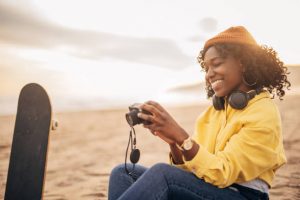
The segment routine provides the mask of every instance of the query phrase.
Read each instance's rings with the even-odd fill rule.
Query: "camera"
[[[150,125],[152,123],[149,121],[145,120],[138,117],[138,113],[141,113],[153,115],[150,112],[143,110],[139,108],[140,103],[136,103],[130,106],[129,107],[129,111],[125,116],[128,123],[131,127],[132,127],[138,124]]]

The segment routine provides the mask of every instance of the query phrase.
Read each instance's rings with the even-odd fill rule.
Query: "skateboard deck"
[[[17,112],[13,136],[7,180],[5,195],[5,200],[16,199],[42,199],[44,180],[46,169],[47,154],[49,134],[51,123],[51,106],[49,98],[45,90],[39,85],[35,83],[31,83],[24,86],[21,91],[18,102]]]

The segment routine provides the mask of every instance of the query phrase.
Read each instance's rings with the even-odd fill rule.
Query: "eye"
[[[212,64],[214,66],[212,67],[217,67],[223,64],[223,62],[221,61],[217,61],[219,62],[216,62]]]

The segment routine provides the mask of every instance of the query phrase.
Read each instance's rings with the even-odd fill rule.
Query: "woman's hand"
[[[177,123],[165,109],[160,105],[156,102],[152,101],[148,101],[146,102],[140,106],[140,110],[141,109],[149,112],[153,114],[151,115],[143,113],[138,113],[138,117],[150,122],[153,124],[148,125],[144,125],[145,128],[149,129],[152,133],[153,134],[158,136],[163,140],[169,144],[174,145],[175,143],[180,144],[189,136]]]

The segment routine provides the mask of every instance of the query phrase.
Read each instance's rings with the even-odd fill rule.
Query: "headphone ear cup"
[[[214,108],[217,110],[222,110],[224,109],[224,105],[225,101],[223,97],[218,97],[215,95],[213,95],[212,99]]]
[[[140,152],[139,149],[133,149],[130,154],[130,161],[134,164],[136,164],[139,160],[140,156]]]
[[[246,107],[248,103],[249,99],[249,95],[245,92],[241,91],[236,91],[232,93],[231,93],[228,100],[229,104],[232,108],[240,110]]]

